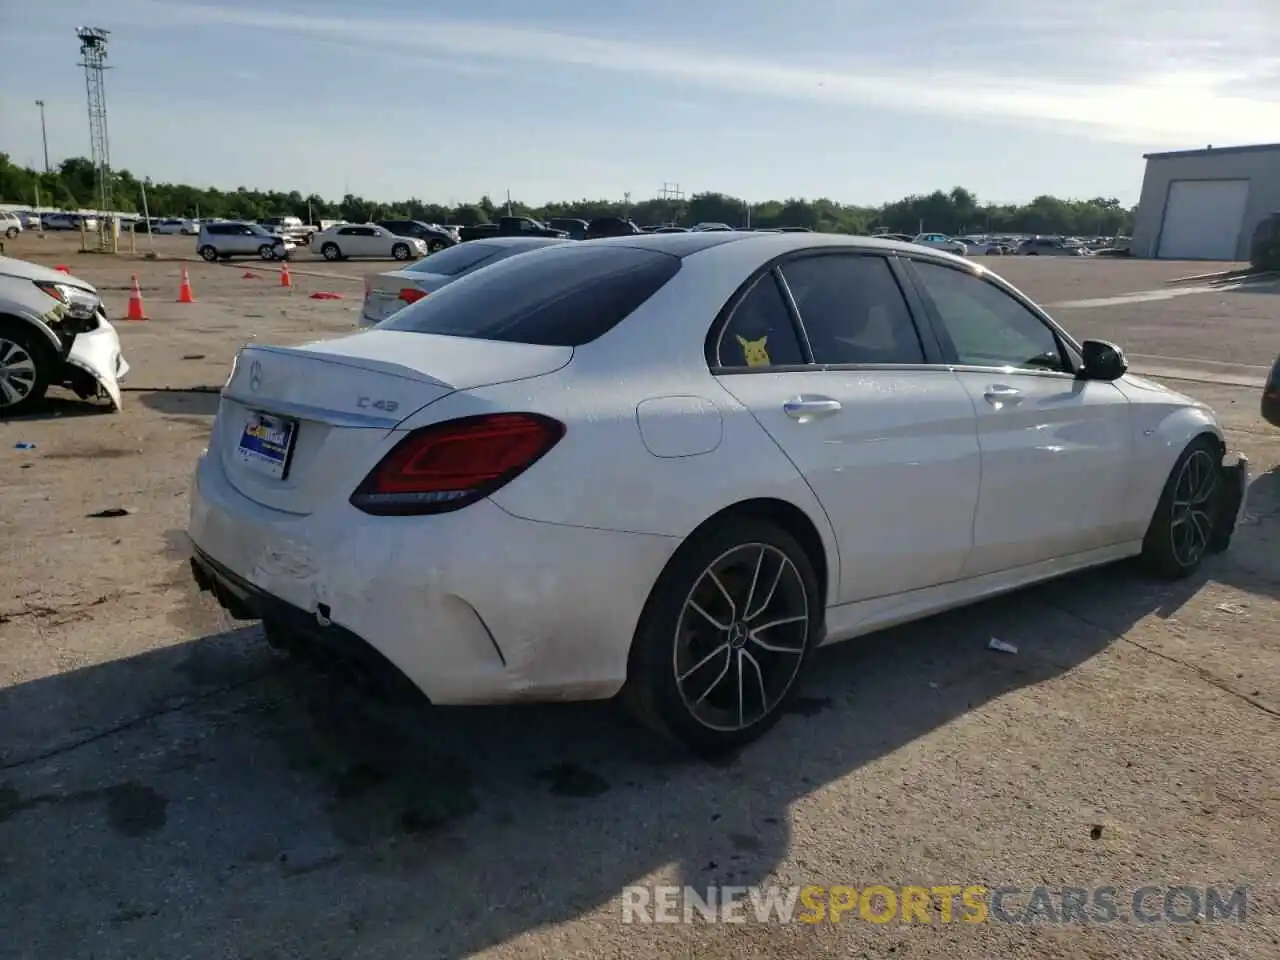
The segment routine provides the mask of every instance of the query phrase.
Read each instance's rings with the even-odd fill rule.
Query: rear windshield
[[[503,250],[503,246],[474,241],[469,243],[457,245],[431,255],[408,268],[411,272],[426,273],[447,276],[454,276],[492,257]]]
[[[594,340],[618,324],[671,279],[681,268],[678,256],[621,245],[580,243],[556,246],[511,257],[457,281],[403,309],[378,326],[384,329],[553,346],[578,346]]]

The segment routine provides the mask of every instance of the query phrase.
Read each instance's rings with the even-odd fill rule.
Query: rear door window
[[[446,276],[455,276],[492,258],[506,248],[498,245],[475,241],[458,245],[436,253],[416,263],[408,269],[413,272],[424,273]]]
[[[565,244],[509,258],[459,280],[401,310],[378,326],[385,329],[554,346],[580,346],[598,338],[630,315],[680,271],[680,258],[667,254],[628,246]]]

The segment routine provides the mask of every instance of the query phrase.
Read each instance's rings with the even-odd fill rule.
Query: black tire
[[[410,249],[408,245],[403,243],[395,243],[392,248],[392,256],[394,260],[401,261],[408,260],[411,255]]]
[[[333,243],[327,243],[322,246],[321,253],[325,260],[330,261],[335,261],[340,260],[342,256],[339,247]]]
[[[1150,572],[1163,579],[1177,580],[1192,575],[1212,549],[1214,526],[1218,521],[1220,500],[1223,494],[1221,471],[1222,450],[1216,438],[1202,434],[1188,444],[1175,463],[1165,484],[1144,538],[1142,560]],[[1196,477],[1212,477],[1207,495]]]
[[[447,247],[448,245],[444,240],[436,238],[429,241],[427,247],[429,255],[439,252]]]
[[[14,239],[19,235],[20,231],[16,227],[11,227],[6,230],[5,235],[7,239]]]
[[[0,363],[7,365],[22,361],[23,353],[34,368],[27,393],[16,401],[11,400],[7,383],[0,386],[0,419],[27,414],[42,401],[53,378],[53,373],[61,360],[56,352],[37,330],[22,322],[0,319]]]
[[[204,245],[198,252],[203,259],[208,262],[216,262],[219,258],[219,253],[212,245]]]
[[[261,260],[269,261],[277,259],[274,245],[270,244],[261,244],[258,249],[258,255]]]
[[[658,733],[674,739],[698,755],[709,757],[731,752],[760,737],[779,720],[797,689],[822,635],[824,619],[820,592],[812,562],[794,537],[773,523],[749,517],[728,519],[693,536],[681,546],[656,583],[644,609],[633,641],[627,682],[620,700],[640,721]],[[677,679],[678,635],[686,628],[687,604],[704,581],[705,572],[721,558],[743,551],[744,558],[758,548],[768,548],[770,556],[785,557],[796,577],[787,572],[787,592],[797,599],[802,596],[807,620],[787,637],[792,654],[770,654],[751,645],[757,641],[739,638],[742,643],[734,647],[731,631],[722,635],[713,628],[707,630],[713,645],[726,647],[725,667],[694,706],[689,705]],[[784,659],[793,656],[794,669],[786,683],[775,688],[776,697],[771,707],[766,696],[751,695],[764,708],[761,716],[735,729],[716,728],[694,714],[700,703],[719,688],[736,659],[740,681],[744,670],[739,648],[750,648],[760,659],[752,658],[761,689],[772,684],[765,681],[761,661],[780,667],[775,679],[782,678],[791,668]],[[746,619],[748,623],[774,608],[772,591],[762,607]],[[699,657],[700,649],[687,657],[703,664],[710,657]],[[742,699],[738,699],[738,723],[742,722]],[[732,583],[743,584],[746,578],[735,578]],[[707,664],[714,670],[718,661]],[[686,672],[689,678],[698,668]]]

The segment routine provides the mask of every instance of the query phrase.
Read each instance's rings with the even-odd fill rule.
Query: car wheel
[[[0,417],[17,416],[29,412],[44,396],[51,382],[53,371],[58,359],[55,353],[33,328],[21,323],[0,320]]]
[[[391,253],[394,259],[398,261],[408,260],[411,256],[408,244],[398,243],[393,245]]]
[[[13,239],[18,236],[20,231],[17,228],[11,227],[6,230],[5,235],[7,239]]]
[[[341,252],[337,245],[332,243],[327,243],[323,245],[321,252],[325,260],[334,261],[341,259]]]
[[[702,755],[711,756],[733,750],[761,736],[778,721],[818,643],[822,628],[822,604],[812,562],[793,537],[771,522],[739,518],[696,534],[679,549],[654,587],[636,632],[623,699],[642,722]]]
[[[265,261],[274,260],[276,257],[274,245],[268,244],[261,244],[258,249],[259,258]]]
[[[433,254],[439,252],[447,247],[447,245],[444,240],[438,239],[433,239],[428,242],[427,249],[429,254]]]
[[[217,250],[212,246],[207,245],[200,248],[199,254],[206,262],[215,262],[219,257]]]
[[[1201,436],[1192,441],[1178,458],[1166,482],[1144,539],[1142,557],[1151,571],[1164,579],[1181,579],[1195,572],[1210,551],[1222,490],[1220,471],[1221,453],[1215,438]]]

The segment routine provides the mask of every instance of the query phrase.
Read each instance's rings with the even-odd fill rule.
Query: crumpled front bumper
[[[1250,480],[1248,458],[1238,454],[1231,463],[1225,457],[1220,470],[1222,493],[1219,499],[1213,534],[1210,539],[1209,550],[1215,554],[1227,550],[1246,509],[1248,488]]]

